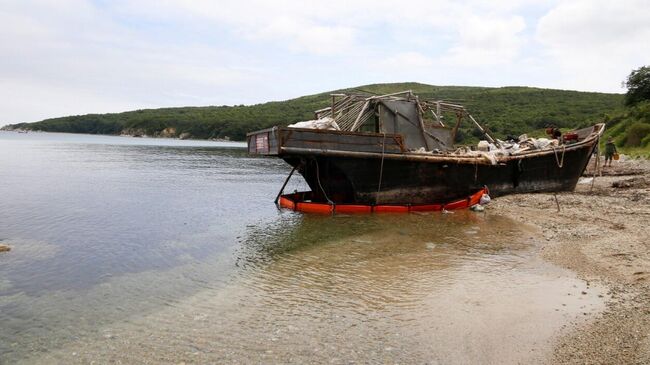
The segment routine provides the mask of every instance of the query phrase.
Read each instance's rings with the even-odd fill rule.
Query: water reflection
[[[349,215],[305,215],[286,211],[276,220],[265,225],[249,225],[246,234],[241,241],[238,260],[242,266],[259,263],[266,263],[278,254],[289,253],[333,242],[347,242],[353,244],[371,244],[377,248],[378,252],[382,250],[381,246],[395,244],[397,247],[386,247],[389,251],[395,249],[400,252],[410,247],[409,243],[424,242],[428,249],[456,248],[470,253],[480,249],[491,250],[511,249],[515,247],[524,247],[520,229],[514,230],[510,222],[506,223],[497,216],[476,214],[468,211],[458,211],[451,214],[434,213],[405,215],[401,214]],[[497,234],[487,242],[482,230]],[[510,240],[507,245],[501,243]]]
[[[457,212],[457,214],[344,216],[336,217],[290,214],[270,225],[250,228],[239,252],[239,265],[247,271],[245,284],[263,292],[271,310],[280,307],[269,303],[279,300],[294,308],[308,308],[309,313],[320,313],[313,306],[335,306],[360,312],[394,306],[396,310],[410,308],[430,292],[457,280],[459,268],[469,262],[475,266],[474,273],[483,270],[498,271],[505,267],[509,268],[528,254],[526,232],[512,229],[511,222],[497,216],[479,215],[469,212]]]
[[[515,228],[512,221],[494,215],[458,211],[454,214],[345,216],[333,217],[288,215],[281,224],[250,228],[239,252],[243,271],[236,292],[238,310],[233,319],[219,323],[229,330],[234,325],[233,340],[223,340],[235,347],[235,343],[248,343],[252,332],[260,347],[250,353],[238,353],[234,359],[257,361],[264,359],[327,362],[373,362],[510,363],[543,361],[544,342],[550,338],[567,318],[602,308],[599,291],[591,291],[588,296],[567,297],[566,293],[584,289],[586,284],[568,277],[566,273],[535,258],[532,249],[534,232],[523,227]]]

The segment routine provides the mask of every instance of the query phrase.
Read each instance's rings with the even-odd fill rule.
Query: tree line
[[[163,108],[138,110],[120,113],[80,115],[48,119],[38,122],[12,125],[7,127],[54,132],[101,134],[119,134],[125,131],[138,131],[149,136],[159,136],[166,129],[171,128],[175,137],[183,135],[199,139],[227,138],[233,140],[244,140],[247,132],[278,125],[285,125],[314,118],[313,111],[327,106],[331,103],[330,93],[358,91],[379,94],[411,90],[422,98],[442,99],[463,104],[483,124],[497,137],[519,134],[553,125],[562,128],[583,127],[601,120],[606,113],[614,114],[623,110],[623,95],[523,87],[506,87],[496,88],[476,87],[436,86],[417,83],[395,83],[367,85],[352,89],[340,90],[283,101],[252,105]],[[458,132],[459,142],[475,141],[480,135],[472,125],[463,125]]]

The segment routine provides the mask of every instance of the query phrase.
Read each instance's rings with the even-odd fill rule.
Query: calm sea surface
[[[12,251],[0,254],[0,363],[353,363],[465,363],[469,362],[504,363],[543,361],[553,338],[567,322],[603,306],[592,285],[588,295],[568,295],[586,290],[585,282],[536,258],[533,238],[537,233],[490,212],[457,211],[453,214],[338,216],[314,216],[278,210],[272,202],[289,169],[281,160],[248,157],[243,144],[60,134],[0,132],[0,244],[10,245]],[[306,189],[300,178],[294,178],[287,190]]]

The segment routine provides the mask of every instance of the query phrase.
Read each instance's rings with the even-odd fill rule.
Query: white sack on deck
[[[489,160],[492,165],[496,165],[497,163],[497,159],[494,153],[483,152],[479,151],[480,155],[482,155],[485,159]]]
[[[288,127],[293,128],[317,129],[326,130],[341,130],[335,121],[335,120],[329,117],[326,117],[322,119],[298,122],[297,123],[288,125]]]
[[[481,157],[489,161],[492,165],[496,165],[498,163],[496,153],[498,151],[492,151],[488,152],[482,151],[475,151],[469,150],[465,148],[459,148],[452,154],[464,157]]]
[[[533,145],[536,149],[543,149],[550,146],[550,145],[557,146],[558,142],[557,140],[550,140],[546,138],[540,138],[536,139],[532,138],[530,140]]]

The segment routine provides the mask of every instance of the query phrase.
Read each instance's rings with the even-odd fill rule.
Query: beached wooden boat
[[[276,156],[284,160],[303,176],[312,191],[309,198],[313,201],[340,204],[384,205],[417,205],[449,202],[471,196],[484,187],[488,188],[492,196],[516,193],[568,191],[573,190],[596,148],[598,141],[604,130],[604,123],[566,133],[564,140],[539,140],[522,138],[518,141],[503,142],[492,138],[462,106],[438,101],[421,101],[410,92],[384,96],[337,95],[330,107],[316,112],[317,121],[327,121],[332,129],[278,127],[252,132],[247,135],[249,153],[255,155]],[[469,120],[485,133],[487,150],[456,149],[453,144],[458,127],[463,120]],[[448,128],[443,122],[443,117],[450,114],[456,123]]]

